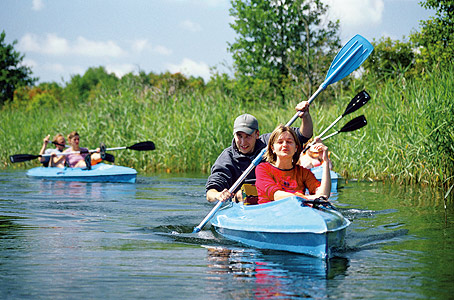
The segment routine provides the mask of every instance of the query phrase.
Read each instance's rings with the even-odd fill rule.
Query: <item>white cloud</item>
[[[115,42],[111,41],[104,42],[102,41],[92,41],[87,39],[83,37],[78,37],[76,41],[73,46],[74,53],[84,56],[94,56],[98,57],[99,56],[118,57],[124,54],[124,52]]]
[[[159,46],[154,47],[153,49],[156,53],[160,54],[165,55],[167,56],[172,54],[172,50],[167,48],[168,47],[157,45]]]
[[[151,47],[149,44],[147,39],[140,39],[135,41],[134,41],[132,45],[132,48],[134,52],[139,53],[143,52],[146,49]]]
[[[47,34],[45,38],[40,37],[32,34],[25,34],[19,42],[18,47],[21,51],[28,52],[33,52],[52,55],[74,55],[94,57],[118,57],[125,54],[123,50],[113,41],[92,41],[82,37],[78,37],[75,42],[71,42],[54,34]]]
[[[184,3],[188,3],[192,5],[206,5],[212,7],[219,7],[223,8],[226,7],[230,7],[230,0],[172,0],[175,2]],[[169,1],[171,0],[167,0]]]
[[[32,9],[37,11],[41,10],[44,6],[43,1],[41,0],[33,0],[32,3]]]
[[[57,73],[65,73],[63,72],[67,71],[64,65],[58,63],[54,63],[52,64],[48,64],[44,66],[45,69],[49,71],[51,71]]]
[[[202,27],[198,24],[190,20],[186,20],[182,22],[181,21],[180,26],[184,29],[193,32],[198,32],[202,30]]]
[[[138,39],[133,42],[131,47],[133,52],[137,54],[140,54],[144,52],[151,52],[167,56],[171,54],[172,54],[172,50],[171,50],[164,46],[159,45],[154,47],[151,45],[147,39]]]
[[[109,73],[113,73],[118,77],[120,78],[126,74],[132,72],[139,68],[135,65],[125,63],[127,64],[119,64],[107,65],[106,67],[106,71]]]
[[[29,68],[33,69],[38,65],[36,61],[31,59],[26,58],[25,57],[22,61],[21,65],[28,67],[31,67]]]
[[[210,69],[208,65],[206,63],[202,62],[196,62],[190,59],[186,58],[184,58],[181,64],[177,65],[173,64],[169,64],[167,67],[171,73],[175,73],[179,72],[187,76],[193,76],[198,77],[198,76],[202,77],[205,81],[208,81],[210,77]]]
[[[69,44],[67,40],[59,37],[54,34],[48,34],[46,39],[42,45],[41,45],[43,53],[54,55],[63,55],[69,52],[70,48]],[[39,44],[38,40],[36,44]]]
[[[344,26],[348,28],[365,26],[376,25],[381,23],[383,17],[384,7],[384,0],[323,0],[324,3],[330,5],[330,15],[340,20],[342,26]]]

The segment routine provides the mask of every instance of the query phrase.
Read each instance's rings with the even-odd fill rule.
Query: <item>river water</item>
[[[206,175],[183,174],[173,175],[139,176],[136,184],[62,182],[30,179],[21,171],[4,171],[0,172],[0,299],[297,299],[454,299],[454,210],[452,195],[445,202],[443,193],[428,189],[376,183],[345,182],[340,184],[338,193],[333,195],[333,202],[352,223],[347,232],[345,248],[328,261],[284,252],[273,252],[247,248],[219,237],[208,227],[198,234],[191,233],[213,206],[204,200],[204,186]]]

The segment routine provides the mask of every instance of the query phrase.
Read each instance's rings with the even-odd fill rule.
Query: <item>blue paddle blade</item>
[[[361,65],[367,58],[373,50],[373,46],[368,40],[361,36],[362,35],[357,34],[346,44],[336,56],[332,63],[325,79],[321,86],[324,89],[330,84],[334,83],[342,79],[351,73]]]

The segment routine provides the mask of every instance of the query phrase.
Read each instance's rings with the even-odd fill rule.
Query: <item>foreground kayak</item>
[[[325,207],[312,208],[303,204],[303,199],[293,196],[281,200],[257,205],[244,205],[240,203],[231,203],[219,210],[210,221],[218,233],[227,238],[250,246],[262,249],[280,250],[304,254],[321,258],[329,257],[334,249],[343,247],[346,229],[351,222],[333,208]]]
[[[105,163],[100,163],[93,166],[91,170],[79,168],[71,168],[39,167],[33,168],[27,171],[27,176],[44,179],[55,180],[73,181],[96,182],[116,182],[135,183],[136,179],[137,171],[131,168],[121,166],[104,164]]]
[[[337,191],[338,181],[338,180],[340,177],[341,176],[337,173],[331,170],[330,172],[331,180],[331,191],[333,192]],[[318,166],[310,169],[317,179],[317,180],[321,181],[323,170],[322,166]]]

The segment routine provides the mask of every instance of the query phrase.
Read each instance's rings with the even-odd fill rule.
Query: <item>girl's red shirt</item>
[[[298,193],[305,194],[307,188],[310,194],[315,194],[316,190],[321,184],[310,170],[298,165],[291,169],[287,170],[283,170],[276,167],[267,162],[261,162],[256,168],[256,186],[259,200],[258,201],[259,204],[274,201],[274,193],[279,190],[280,190],[292,193]]]

